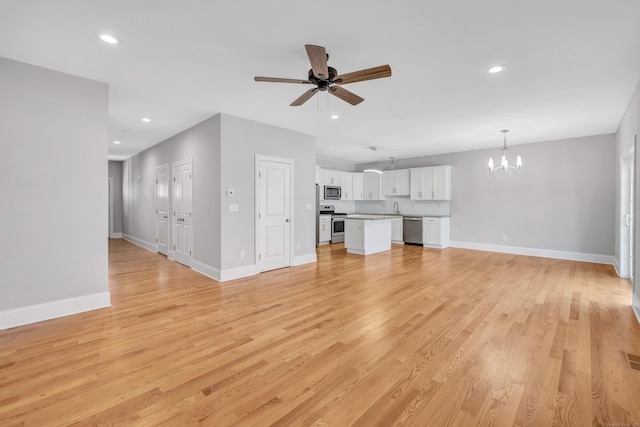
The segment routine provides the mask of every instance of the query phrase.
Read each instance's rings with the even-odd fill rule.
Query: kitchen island
[[[356,215],[348,215],[345,221],[345,247],[348,253],[363,255],[368,255],[379,252],[386,251],[391,249],[391,220],[395,216],[375,215]]]

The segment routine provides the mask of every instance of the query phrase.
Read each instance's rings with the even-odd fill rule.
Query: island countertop
[[[387,215],[367,214],[351,214],[346,217],[346,219],[365,220],[381,220],[397,218],[401,218],[401,216],[395,215]]]

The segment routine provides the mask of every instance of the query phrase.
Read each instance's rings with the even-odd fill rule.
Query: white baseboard
[[[208,277],[219,282],[221,281],[221,277],[220,270],[216,268],[195,260],[192,260],[191,268],[195,271]]]
[[[219,282],[223,282],[256,275],[258,273],[256,265],[251,265],[239,267],[231,269],[221,270],[198,261],[193,260],[191,268],[195,271]]]
[[[123,233],[119,232],[117,233],[111,233],[110,238],[112,239],[119,238],[123,238]]]
[[[618,277],[623,278],[622,274],[621,273],[621,268],[618,259],[614,257],[613,263],[613,267]]]
[[[13,309],[0,311],[0,330],[70,315],[111,306],[109,292],[103,292],[94,294],[60,300]]]
[[[633,296],[632,305],[633,310],[639,323],[640,323],[640,295],[637,294]]]
[[[293,264],[293,266],[297,266],[317,262],[317,257],[315,252],[313,253],[294,257]]]
[[[157,252],[155,243],[151,243],[127,234],[122,233],[122,236],[124,239],[141,247],[153,252]]]
[[[256,275],[259,273],[255,264],[252,265],[244,266],[231,269],[221,270],[221,282],[223,282]]]
[[[613,265],[616,257],[608,255],[593,254],[553,250],[497,245],[469,242],[451,241],[450,244],[451,247],[484,251],[506,253],[510,254],[550,258],[575,261],[595,263]]]

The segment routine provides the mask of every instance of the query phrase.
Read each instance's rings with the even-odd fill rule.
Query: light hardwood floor
[[[631,284],[616,277],[611,266],[456,249],[436,250],[394,245],[391,251],[365,257],[347,254],[341,244],[319,248],[318,263],[276,271],[221,284],[122,240],[111,240],[110,245],[110,287],[113,307],[12,329],[0,331],[0,425],[54,426],[59,425],[201,425],[430,426],[591,426],[640,426],[640,327],[630,308]]]

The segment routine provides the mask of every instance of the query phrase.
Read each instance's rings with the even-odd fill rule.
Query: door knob
[[[290,222],[290,219],[287,218],[285,221],[288,223]]]

